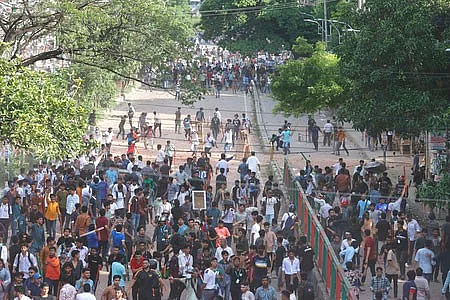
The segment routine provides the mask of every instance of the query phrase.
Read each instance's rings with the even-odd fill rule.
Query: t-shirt
[[[365,257],[369,247],[370,249],[369,255],[368,259],[371,260],[375,260],[376,258],[375,246],[374,239],[371,237],[366,237],[364,241],[364,249]]]
[[[377,236],[379,241],[385,241],[389,231],[390,227],[390,225],[388,221],[384,219],[383,219],[379,221],[375,227],[376,227],[377,231]]]
[[[252,263],[253,267],[254,265],[254,276],[255,280],[260,280],[264,277],[267,276],[267,271],[271,266],[270,259],[266,256],[260,257],[262,256],[257,255],[253,258]]]
[[[108,220],[105,216],[101,216],[96,219],[96,228],[100,228],[108,225]],[[101,241],[107,241],[108,239],[108,231],[105,229],[98,231],[98,240]]]
[[[251,235],[253,235],[253,238],[252,243],[253,245],[256,241],[256,239],[260,237],[259,232],[261,229],[260,225],[256,223],[254,224],[253,225],[251,229]]]
[[[122,232],[118,232],[114,230],[113,232],[112,230],[112,236],[113,246],[118,246],[121,254],[124,254],[124,250],[122,241],[125,241],[125,236]]]

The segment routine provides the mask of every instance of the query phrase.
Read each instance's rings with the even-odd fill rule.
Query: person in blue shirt
[[[285,127],[282,132],[281,134],[281,138],[283,142],[283,151],[284,155],[288,155],[286,154],[290,153],[290,144],[291,132],[289,128]]]
[[[378,203],[378,199],[380,199],[381,195],[381,194],[378,190],[378,186],[377,184],[373,186],[369,193],[370,201],[373,203]]]
[[[86,236],[87,246],[89,249],[96,248],[97,250],[98,246],[98,237],[96,232],[92,232]],[[92,231],[95,230],[95,224],[90,224],[88,228],[88,231]]]
[[[79,292],[83,292],[83,288],[85,284],[89,284],[90,288],[90,293],[94,293],[94,283],[92,279],[90,279],[91,274],[90,273],[90,269],[88,268],[84,268],[82,271],[81,278],[75,282],[75,289]]]
[[[177,232],[179,235],[184,236],[185,231],[189,228],[188,227],[184,222],[183,218],[179,218],[177,222],[178,222],[178,224],[179,228]]]
[[[212,217],[212,221],[211,226],[215,228],[217,226],[220,215],[221,217],[221,212],[218,208],[218,204],[215,200],[212,204],[212,207],[207,210],[207,215],[208,217]]]
[[[121,225],[123,224],[117,224],[115,228],[111,233],[113,246],[119,247],[120,253],[120,254],[124,255],[125,237],[124,233],[122,233],[123,226]]]
[[[357,243],[358,242],[354,241],[350,244],[350,246],[341,251],[339,254],[343,259],[342,266],[344,270],[347,270],[346,262],[352,262],[356,251],[355,250],[357,247]]]
[[[364,213],[369,209],[370,205],[372,202],[364,195],[362,195],[361,198],[361,200],[359,200],[357,205],[359,213],[359,219],[362,220],[363,218]]]
[[[388,206],[388,205],[386,202],[385,204],[386,200],[385,198],[380,198],[378,203],[376,205],[375,210],[379,211],[381,212],[379,213],[384,212],[386,213]]]
[[[12,226],[11,224],[12,235],[17,235],[18,229],[18,219],[21,214],[21,198],[22,197],[18,196],[15,198],[15,202],[12,205]]]
[[[45,243],[44,226],[43,227],[44,220],[42,215],[37,218],[37,222],[31,226],[31,231],[32,243],[30,248],[30,252],[34,254],[39,253],[42,249]]]
[[[106,172],[105,173],[107,180],[110,186],[111,186],[116,183],[118,177],[118,173],[114,166],[110,166]]]
[[[26,233],[26,229],[27,223],[25,216],[25,208],[23,207],[21,207],[20,214],[17,219],[17,224],[19,235]]]

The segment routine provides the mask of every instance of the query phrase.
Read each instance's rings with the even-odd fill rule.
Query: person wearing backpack
[[[28,247],[27,244],[22,244],[21,247],[21,252],[16,255],[14,259],[13,266],[13,273],[22,272],[24,275],[24,279],[27,279],[29,276],[29,268],[35,266],[33,267],[37,267],[38,265],[36,257],[31,253],[28,251]]]
[[[282,218],[282,227],[281,227],[283,234],[283,236],[288,237],[293,235],[294,233],[294,227],[296,216],[294,212],[295,211],[295,207],[294,205],[290,205],[289,207],[289,211],[284,214]]]

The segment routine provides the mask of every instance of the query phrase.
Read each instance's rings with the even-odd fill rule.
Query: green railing
[[[306,196],[303,195],[303,191],[298,182],[294,181],[295,175],[289,167],[288,160],[284,161],[284,171],[283,178],[285,186],[288,191],[288,198],[295,204],[298,217],[301,222],[302,229],[314,251],[315,265],[326,285],[327,291],[330,299],[343,300],[356,300],[356,297],[352,291],[350,283],[346,278],[329,240]]]

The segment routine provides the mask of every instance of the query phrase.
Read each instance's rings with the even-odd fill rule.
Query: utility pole
[[[328,50],[328,35],[327,28],[328,24],[327,15],[327,8],[326,4],[327,0],[323,0],[324,18],[324,32],[325,38],[326,50]]]

